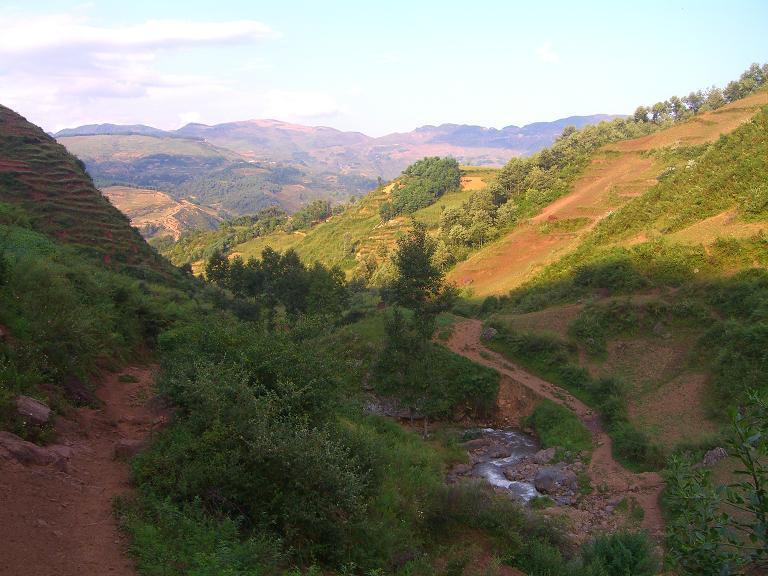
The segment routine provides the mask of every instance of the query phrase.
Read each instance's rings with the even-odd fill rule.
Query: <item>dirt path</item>
[[[510,379],[528,388],[540,397],[549,399],[572,410],[592,433],[594,448],[588,470],[593,485],[600,494],[599,506],[605,501],[632,496],[645,511],[641,526],[655,536],[659,536],[663,531],[663,520],[658,501],[664,483],[657,473],[631,473],[615,461],[611,452],[611,439],[605,432],[595,411],[563,389],[524,370],[501,355],[483,346],[481,342],[482,324],[481,320],[467,320],[456,324],[447,345],[454,352],[462,355],[477,363],[493,368],[502,375],[502,389],[504,379]],[[509,420],[516,420],[516,415],[510,415]]]
[[[103,405],[100,409],[80,408],[66,419],[60,418],[56,421],[57,442],[72,450],[64,472],[49,466],[25,466],[13,460],[0,460],[0,576],[135,576],[136,572],[126,553],[127,542],[118,529],[112,509],[113,498],[129,491],[129,471],[127,463],[115,459],[115,446],[119,440],[139,441],[146,438],[154,426],[161,424],[164,417],[152,411],[147,404],[154,380],[155,367],[128,367],[120,374],[108,374],[97,394]],[[120,382],[120,375],[131,375],[136,382]]]

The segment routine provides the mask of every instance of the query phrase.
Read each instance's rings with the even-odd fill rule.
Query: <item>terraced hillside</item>
[[[537,215],[513,229],[511,233],[476,253],[451,271],[449,277],[461,286],[470,288],[476,296],[505,293],[526,281],[543,268],[576,249],[597,224],[633,199],[651,189],[665,170],[674,169],[674,160],[663,152],[715,142],[721,135],[734,131],[757,114],[762,106],[768,104],[768,93],[760,92],[662,131],[635,139],[607,145],[595,154],[591,164],[574,185],[571,192],[548,206]],[[711,223],[702,225],[715,235]]]
[[[118,185],[156,189],[168,194],[178,201],[188,200],[236,215],[252,213],[268,206],[277,205],[291,212],[317,198],[340,200],[363,194],[376,186],[376,177],[337,173],[309,168],[300,161],[254,160],[230,149],[212,144],[199,137],[183,137],[176,134],[161,132],[157,134],[138,134],[130,133],[62,135],[57,138],[68,150],[82,159],[99,187]]]
[[[158,236],[170,236],[177,240],[184,231],[195,230],[211,230],[216,228],[223,219],[222,215],[211,208],[194,204],[186,200],[177,201],[167,194],[159,191],[122,186],[112,186],[102,189],[103,194],[122,212],[130,218],[132,224],[147,238]]]
[[[233,255],[238,254],[246,259],[252,256],[259,257],[264,247],[270,246],[278,251],[293,247],[302,258],[309,262],[317,260],[329,265],[337,265],[348,272],[365,265],[367,261],[373,260],[378,264],[382,263],[395,245],[397,237],[411,226],[411,216],[400,216],[383,223],[379,213],[380,206],[390,198],[393,183],[372,192],[341,214],[333,217],[309,230],[290,233],[279,232],[238,245],[233,250]],[[444,208],[461,206],[474,191],[487,185],[497,173],[496,169],[464,167],[462,171],[461,190],[444,194],[436,203],[413,213],[413,218],[425,223],[433,233],[437,228],[440,214]]]
[[[30,217],[34,228],[63,242],[75,245],[114,268],[129,268],[141,273],[167,271],[168,267],[146,243],[137,230],[131,227],[128,218],[117,209],[96,189],[81,163],[52,138],[8,108],[0,106],[0,202],[20,205]]]

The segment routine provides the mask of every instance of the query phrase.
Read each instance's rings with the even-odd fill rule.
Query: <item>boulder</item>
[[[2,431],[0,434],[0,449],[4,450],[8,456],[25,465],[52,466],[65,471],[67,458],[56,450],[51,448],[42,447],[27,441],[11,433]]]
[[[543,465],[548,464],[555,457],[556,449],[555,447],[551,447],[539,451],[533,456],[533,460],[536,464]]]
[[[706,452],[701,463],[702,467],[712,467],[728,457],[728,455],[725,449],[721,447],[717,447],[713,449]]]
[[[489,450],[488,457],[492,459],[502,459],[510,457],[512,453],[511,449],[501,446],[503,447],[494,447]]]
[[[43,425],[49,422],[51,413],[51,409],[41,402],[30,397],[21,395],[16,397],[15,402],[17,412],[21,417],[30,422],[37,425]]]
[[[137,440],[122,438],[117,441],[114,447],[114,458],[118,460],[126,460],[132,458],[142,450],[145,446],[145,442],[142,440]]]
[[[571,470],[565,468],[561,465],[556,465],[543,468],[538,471],[534,478],[534,486],[540,492],[548,494],[552,494],[566,490],[569,491],[576,491],[578,487],[578,482],[576,474]]]
[[[489,437],[484,437],[480,438],[473,439],[464,443],[464,447],[471,450],[488,447],[493,441]]]

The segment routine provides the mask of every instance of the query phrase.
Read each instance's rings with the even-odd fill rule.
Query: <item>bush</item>
[[[653,547],[646,534],[642,533],[633,533],[622,532],[613,534],[600,536],[583,547],[581,552],[583,563],[587,566],[599,566],[606,576],[654,576],[658,572],[659,562],[654,552]]]
[[[572,452],[591,451],[592,445],[592,438],[589,431],[575,414],[570,410],[549,400],[543,400],[536,405],[533,412],[526,420],[525,424],[535,430],[544,448],[556,446]]]
[[[650,438],[625,421],[615,424],[611,429],[611,437],[613,441],[613,451],[616,458],[629,468],[639,471],[661,469],[664,465],[665,460],[660,447],[651,443]]]

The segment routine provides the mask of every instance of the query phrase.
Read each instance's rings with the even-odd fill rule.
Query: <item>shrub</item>
[[[572,411],[549,400],[542,400],[526,420],[526,424],[534,429],[544,448],[556,446],[573,452],[590,451],[592,447],[592,440],[590,432]]]
[[[583,563],[587,566],[599,566],[606,576],[652,576],[658,573],[659,561],[646,534],[640,533],[619,532],[614,534],[599,536],[584,546],[581,552]]]

